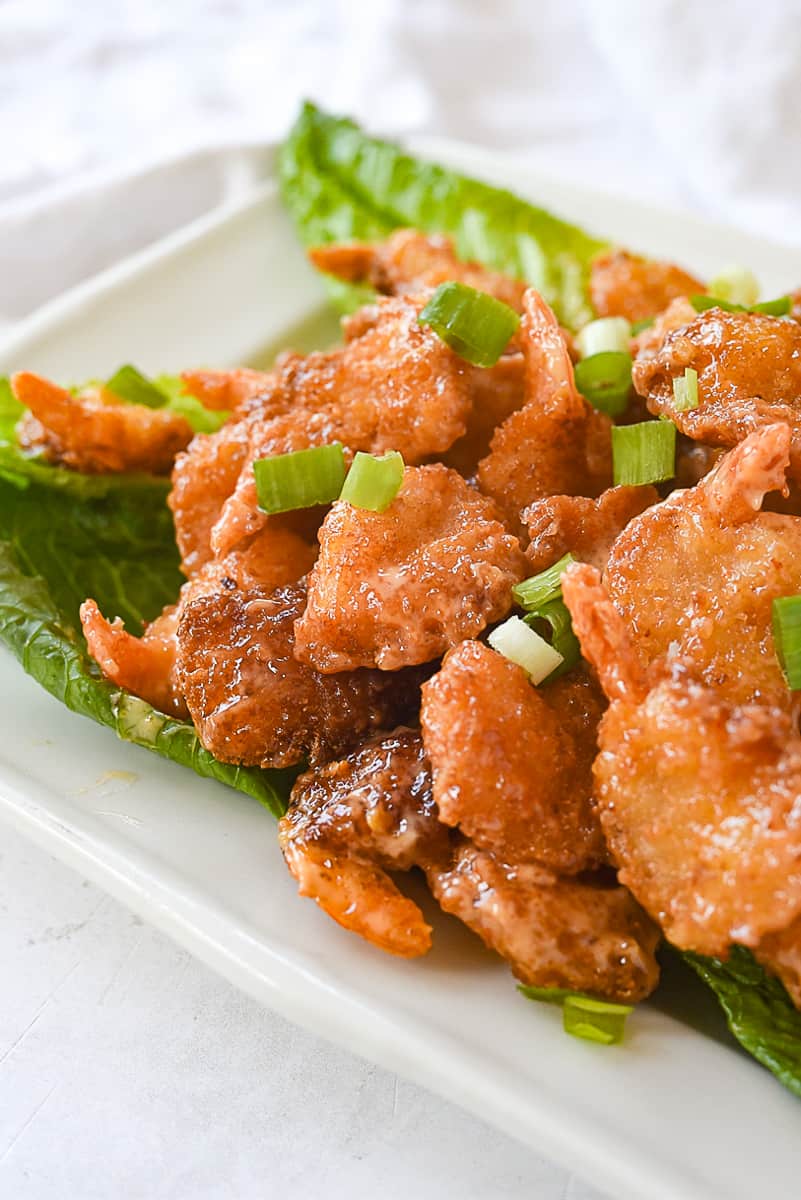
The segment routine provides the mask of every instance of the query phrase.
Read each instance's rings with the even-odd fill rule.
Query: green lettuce
[[[609,244],[506,191],[408,155],[395,145],[369,137],[351,120],[329,115],[307,102],[279,154],[279,173],[284,200],[305,246],[337,241],[382,239],[399,226],[454,235],[459,254],[534,284],[554,307],[563,322],[576,329],[592,317],[587,290],[589,263]],[[341,308],[352,309],[365,299],[365,290],[331,280],[332,297]]]
[[[786,990],[779,980],[768,975],[747,949],[735,946],[726,962],[689,953],[683,955],[685,960],[714,992],[723,1008],[730,1031],[745,1049],[767,1068],[794,1094],[801,1097],[801,1014],[794,1006]]]
[[[134,635],[167,604],[174,601],[182,582],[171,514],[166,504],[168,481],[149,476],[87,476],[25,457],[14,440],[14,426],[22,410],[4,380],[0,384],[0,639],[39,683],[71,709],[113,729],[123,738],[256,798],[278,816],[284,811],[292,773],[221,764],[201,745],[193,725],[164,715],[104,680],[87,652],[78,617],[79,605],[88,596],[95,598],[104,614],[119,616]]]

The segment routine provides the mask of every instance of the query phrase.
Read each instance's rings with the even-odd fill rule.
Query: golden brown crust
[[[619,1002],[636,1002],[654,991],[660,972],[654,956],[660,932],[624,888],[599,878],[563,879],[538,865],[510,866],[497,857],[464,841],[456,845],[453,858],[445,869],[429,868],[426,872],[430,888],[444,910],[458,917],[483,939],[486,945],[506,959],[518,979],[530,986],[586,991]]]
[[[466,420],[466,432],[441,456],[444,464],[455,469],[466,478],[473,478],[478,468],[479,461],[489,453],[491,440],[495,430],[514,412],[518,411],[525,402],[525,364],[521,353],[504,355],[493,368],[473,368],[470,377],[470,411]]]
[[[537,501],[522,513],[522,517],[527,526],[529,538],[526,554],[533,574],[543,570],[569,552],[576,559],[601,568],[605,566],[614,541],[631,520],[659,500],[659,495],[651,485],[637,486],[619,486],[607,489],[596,499],[574,496],[553,496]]]
[[[384,513],[358,509],[343,501],[334,502],[319,532],[320,555],[309,577],[308,607],[296,624],[297,656],[325,673],[372,665],[387,671],[437,658],[453,645],[477,634],[512,608],[511,588],[525,573],[525,560],[516,539],[505,530],[491,501],[472,490],[458,474],[439,464],[407,469],[399,493]]]
[[[599,317],[622,316],[634,323],[662,312],[673,299],[703,292],[705,288],[702,282],[673,264],[639,257],[624,251],[615,251],[596,258],[591,266],[590,291],[592,303]]]
[[[458,827],[480,847],[495,852],[508,863],[540,862],[556,871],[573,874],[605,861],[605,850],[600,827],[591,804],[593,758],[596,752],[596,729],[605,705],[599,689],[581,669],[543,687],[534,689],[521,668],[479,642],[466,641],[448,653],[439,672],[423,688],[421,719],[425,747],[432,765],[435,796],[443,822]]]
[[[710,445],[733,446],[758,429],[782,421],[792,430],[791,471],[797,477],[801,471],[801,328],[797,322],[751,313],[727,312],[716,308],[699,313],[692,322],[668,333],[655,355],[635,361],[632,377],[637,391],[646,398],[651,413],[668,416],[683,434]],[[698,374],[698,407],[682,411],[676,408],[673,387],[673,378],[682,377],[689,366]]]
[[[295,586],[270,591],[256,588],[243,593],[216,593],[193,600],[184,607],[178,628],[177,676],[202,744],[221,761],[273,767],[294,765],[305,756],[314,764],[350,748],[366,733],[397,722],[414,711],[419,679],[413,674],[388,674],[366,671],[323,676],[294,657],[293,627],[305,604],[305,589]]]

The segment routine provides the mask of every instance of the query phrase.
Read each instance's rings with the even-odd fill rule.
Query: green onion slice
[[[512,592],[515,601],[524,609],[535,608],[550,601],[561,597],[562,593],[561,584],[561,576],[565,571],[575,560],[571,553],[567,553],[550,567],[514,586]]]
[[[631,329],[632,338],[634,337],[646,329],[650,328],[655,323],[655,317],[647,317],[649,318],[644,318],[632,324]]]
[[[612,428],[613,478],[615,485],[636,485],[659,482],[672,478],[675,473],[675,455],[676,429],[672,422],[659,420]]]
[[[698,378],[696,370],[690,367],[686,367],[683,376],[673,378],[674,409],[681,412],[697,408],[699,403],[698,394]]]
[[[529,627],[536,627],[537,621],[544,621],[550,626],[552,647],[559,653],[562,660],[550,673],[546,679],[549,683],[568,671],[578,662],[581,656],[579,643],[573,630],[571,617],[569,611],[561,598],[557,598],[530,610],[524,620]]]
[[[118,398],[127,402],[145,406],[151,408],[161,408],[166,404],[169,398],[165,392],[129,363],[120,367],[104,386]]]
[[[575,380],[577,388],[593,407],[612,416],[621,415],[627,405],[631,384],[632,359],[629,353],[620,351],[604,351],[581,360],[575,367]]]
[[[510,307],[489,294],[479,291],[459,282],[451,281],[439,286],[419,316],[419,322],[430,327],[459,356],[479,367],[491,367],[498,361],[519,325],[519,315]]]
[[[690,297],[690,302],[695,311],[699,313],[714,308],[719,308],[725,311],[732,312],[748,312],[747,308],[741,305],[730,302],[721,297],[703,294]]]
[[[575,339],[576,345],[582,358],[588,358],[604,352],[628,352],[632,331],[630,323],[622,316],[601,318],[591,321],[581,329]]]
[[[563,1008],[563,1025],[565,1032],[579,1038],[605,1044],[612,1044],[622,1041],[626,1017],[633,1011],[632,1006],[613,1003],[595,999],[574,993],[565,998]]]
[[[774,642],[777,654],[789,687],[793,690],[801,689],[801,596],[774,598],[772,605],[772,623]]]
[[[789,295],[784,295],[771,301],[767,301],[753,305],[750,309],[751,312],[778,317],[785,316],[790,313],[792,305],[791,299]]]
[[[404,474],[404,460],[398,451],[390,451],[379,457],[362,452],[356,454],[341,491],[340,498],[358,508],[378,512],[385,511],[397,494],[401,486]]]
[[[553,1004],[562,1005],[567,997],[574,994],[569,989],[557,988],[549,988],[525,985],[517,985],[517,990],[528,999],[540,1002]]]
[[[533,684],[538,684],[548,677],[562,662],[562,655],[518,616],[512,616],[492,631],[488,637],[488,642],[493,649],[521,667],[528,675]]]
[[[339,497],[345,478],[345,464],[342,444],[334,444],[307,449],[257,460],[253,464],[259,507],[267,513],[279,513],[332,502]]]
[[[720,273],[709,283],[708,288],[709,293],[722,299],[748,308],[756,304],[759,297],[759,284],[753,272],[741,266],[733,266]]]

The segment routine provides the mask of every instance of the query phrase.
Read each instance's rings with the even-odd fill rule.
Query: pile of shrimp
[[[174,602],[136,638],[89,597],[80,613],[88,648],[108,679],[170,714],[193,721],[203,745],[221,761],[270,768],[302,764],[278,838],[297,888],[346,929],[398,957],[419,957],[432,946],[432,926],[402,887],[405,872],[420,871],[441,908],[466,924],[527,985],[581,991],[620,1002],[640,1001],[658,985],[658,942],[725,958],[733,945],[748,946],[801,1007],[801,750],[799,697],[787,687],[770,629],[772,599],[801,593],[801,328],[795,319],[709,308],[698,314],[687,299],[705,286],[677,267],[616,251],[593,263],[589,290],[597,315],[656,320],[632,341],[633,389],[624,422],[667,417],[679,428],[676,479],[662,486],[612,486],[612,420],[589,405],[574,384],[575,345],[540,294],[522,283],[458,259],[448,238],[402,230],[382,243],[320,247],[310,255],[319,269],[375,288],[376,301],[343,321],[343,343],[326,352],[281,355],[272,370],[190,371],[183,376],[186,391],[229,416],[218,433],[193,436],[183,416],[120,403],[100,387],[73,394],[29,373],[15,376],[14,391],[27,408],[18,435],[28,449],[80,472],[171,471],[170,506],[186,581]],[[274,516],[259,509],[253,467],[255,460],[337,441],[346,453],[400,451],[406,465],[401,489],[384,513],[362,510],[344,501]],[[571,553],[561,587],[582,652],[577,665],[539,686],[487,643],[487,634],[514,611],[513,586]],[[454,278],[491,294],[520,312],[520,327],[495,367],[472,367],[417,318],[437,285]],[[689,410],[676,407],[672,382],[689,367],[697,370],[699,403]]]

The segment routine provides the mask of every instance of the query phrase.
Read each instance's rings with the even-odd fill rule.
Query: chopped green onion
[[[613,479],[615,485],[638,485],[658,482],[672,478],[675,473],[675,454],[676,428],[671,421],[648,421],[626,426],[612,427]]]
[[[583,359],[575,366],[575,380],[577,388],[593,407],[612,416],[620,415],[626,409],[631,385],[632,360],[630,354],[620,351],[605,351]]]
[[[520,666],[529,676],[532,683],[536,685],[549,676],[563,661],[562,656],[519,617],[513,615],[490,633],[488,639],[490,646],[505,657]]]
[[[632,324],[631,329],[632,338],[634,337],[646,329],[650,328],[655,323],[655,317],[649,317],[640,320]]]
[[[106,389],[122,400],[151,408],[161,408],[166,404],[169,398],[167,394],[134,367],[128,364],[119,368],[105,385]]]
[[[752,313],[779,317],[788,315],[792,307],[792,301],[788,294],[769,301],[758,303],[748,307],[728,301],[719,297],[707,295],[697,295],[690,298],[691,303],[696,312],[702,312],[717,307],[730,312]]]
[[[789,295],[785,295],[770,301],[766,301],[752,306],[750,312],[778,317],[785,316],[790,313],[792,305],[791,299]]]
[[[789,687],[793,690],[801,690],[801,596],[774,598],[772,605],[772,623],[774,642],[777,655]]]
[[[690,367],[686,367],[683,376],[673,378],[674,409],[681,412],[697,408],[699,403],[698,394],[698,380],[697,371]]]
[[[528,999],[540,1002],[561,1005],[567,997],[573,994],[569,989],[559,988],[550,988],[522,985],[517,985],[517,990]]]
[[[604,1044],[612,1044],[622,1041],[626,1017],[633,1011],[632,1006],[612,1003],[576,994],[565,997],[563,1009],[563,1026],[565,1031],[575,1037]]]
[[[736,265],[722,272],[709,282],[708,289],[709,293],[722,299],[748,308],[756,304],[759,298],[759,284],[754,274],[748,269]]]
[[[561,577],[564,572],[575,560],[571,553],[567,553],[550,567],[514,586],[512,590],[513,597],[518,604],[525,609],[536,607],[561,597]]]
[[[632,332],[630,323],[624,317],[607,317],[594,320],[583,327],[574,340],[582,358],[588,358],[604,352],[620,352],[627,353]]]
[[[404,473],[404,460],[398,451],[390,451],[380,457],[361,452],[357,452],[343,485],[340,498],[357,508],[378,512],[384,512],[395,497],[401,486]]]
[[[562,661],[548,676],[549,681],[557,678],[572,668],[580,658],[580,645],[573,630],[570,613],[562,598],[556,598],[529,611],[523,621],[532,628],[539,619],[547,622],[551,630],[551,644],[561,657]]]
[[[440,285],[419,316],[419,322],[429,326],[458,355],[477,366],[490,368],[498,361],[519,325],[519,315],[510,307],[492,296],[461,283],[452,281]]]
[[[279,513],[331,502],[339,497],[345,477],[344,453],[341,444],[336,443],[256,460],[253,465],[259,506],[266,513]]]

